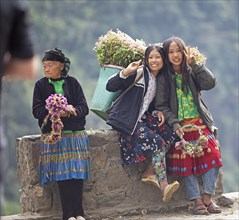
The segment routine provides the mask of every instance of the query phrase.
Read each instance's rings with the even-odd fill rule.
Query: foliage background
[[[173,35],[183,38],[188,46],[196,46],[207,58],[207,65],[215,75],[218,81],[216,88],[203,94],[204,99],[214,116],[215,124],[219,129],[219,138],[222,148],[225,192],[239,191],[238,184],[239,180],[238,173],[238,52],[239,46],[238,37],[238,0],[232,0],[146,0],[62,0],[46,1],[28,0],[34,30],[36,34],[36,44],[38,53],[41,57],[45,50],[56,47],[61,48],[70,59],[72,64],[70,74],[76,77],[81,83],[90,106],[99,73],[99,65],[93,47],[99,36],[106,34],[111,29],[118,29],[126,33],[134,39],[143,39],[146,44],[160,42]],[[34,82],[3,82],[2,107],[1,113],[6,130],[1,132],[1,138],[6,141],[5,160],[0,163],[7,168],[4,178],[5,194],[4,214],[11,214],[19,212],[19,198],[18,191],[19,187],[16,175],[16,159],[15,148],[16,138],[26,135],[39,134],[37,122],[33,117],[31,112],[32,96]],[[103,121],[91,112],[87,118],[87,129],[109,128]],[[40,69],[38,79],[44,75]]]

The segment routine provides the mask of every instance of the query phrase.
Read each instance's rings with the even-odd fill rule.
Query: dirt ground
[[[99,220],[167,220],[196,220],[239,220],[239,192],[235,192],[233,193],[229,193],[225,194],[225,197],[230,199],[231,202],[225,201],[218,202],[222,210],[222,213],[218,214],[211,214],[206,216],[198,215],[194,215],[190,214],[187,210],[170,213],[161,213],[147,214],[146,211],[140,216],[120,216],[116,218],[110,218],[96,219]],[[13,215],[11,216],[1,216],[0,220],[26,220],[24,219],[33,220],[49,220],[49,218],[45,217],[33,216],[29,216]],[[233,202],[233,204],[229,203]]]
[[[206,216],[198,215],[193,215],[191,214],[187,211],[180,211],[172,213],[149,214],[149,215],[146,214],[141,216],[137,216],[125,217],[121,216],[113,220],[162,220],[160,219],[169,220],[195,220],[193,219],[202,220],[230,220],[239,220],[239,192],[235,192],[237,193],[230,193],[224,195],[229,198],[230,198],[235,202],[232,204],[221,204],[220,206],[222,210],[222,213],[218,214],[211,214]],[[104,220],[111,220],[107,218],[105,219],[101,219]]]

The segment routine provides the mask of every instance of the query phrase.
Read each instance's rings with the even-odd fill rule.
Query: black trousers
[[[82,206],[83,190],[83,180],[79,179],[71,179],[69,180],[57,181],[61,202],[63,214],[63,220],[68,220],[68,218],[73,217],[80,216],[84,217],[84,211]]]

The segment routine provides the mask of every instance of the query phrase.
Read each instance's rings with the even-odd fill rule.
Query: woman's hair
[[[44,57],[42,58],[42,62],[49,60],[50,61],[58,61],[64,64],[64,68],[61,72],[61,76],[65,77],[67,76],[70,69],[70,62],[69,58],[65,57],[64,53],[59,49],[57,48],[53,49],[52,49],[45,51]]]
[[[149,64],[148,62],[149,56],[151,52],[152,51],[156,49],[160,54],[162,58],[163,62],[163,66],[162,69],[158,72],[165,72],[163,71],[165,67],[165,54],[163,48],[160,44],[154,44],[149,46],[148,46],[145,51],[144,58],[144,63],[147,68],[149,68]]]
[[[184,53],[184,51],[186,52],[187,50],[185,42],[180,38],[175,36],[174,36],[167,39],[163,42],[163,48],[166,55],[166,64],[170,72],[173,73],[175,72],[171,63],[169,60],[168,56],[169,54],[169,48],[171,43],[174,42],[176,43],[178,47],[182,54],[182,61],[180,71],[182,75],[182,88],[187,90],[188,92],[188,85],[187,81],[189,74],[191,70],[190,66],[188,66],[187,61],[187,59]]]

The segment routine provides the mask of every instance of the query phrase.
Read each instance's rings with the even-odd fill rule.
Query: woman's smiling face
[[[160,53],[155,49],[153,49],[150,53],[148,59],[148,66],[150,70],[151,73],[155,76],[157,76],[159,71],[162,69],[164,62],[163,64],[163,59]]]
[[[177,70],[180,66],[182,62],[183,58],[183,56],[182,52],[174,40],[170,45],[169,48],[168,54],[168,58],[174,69]]]

